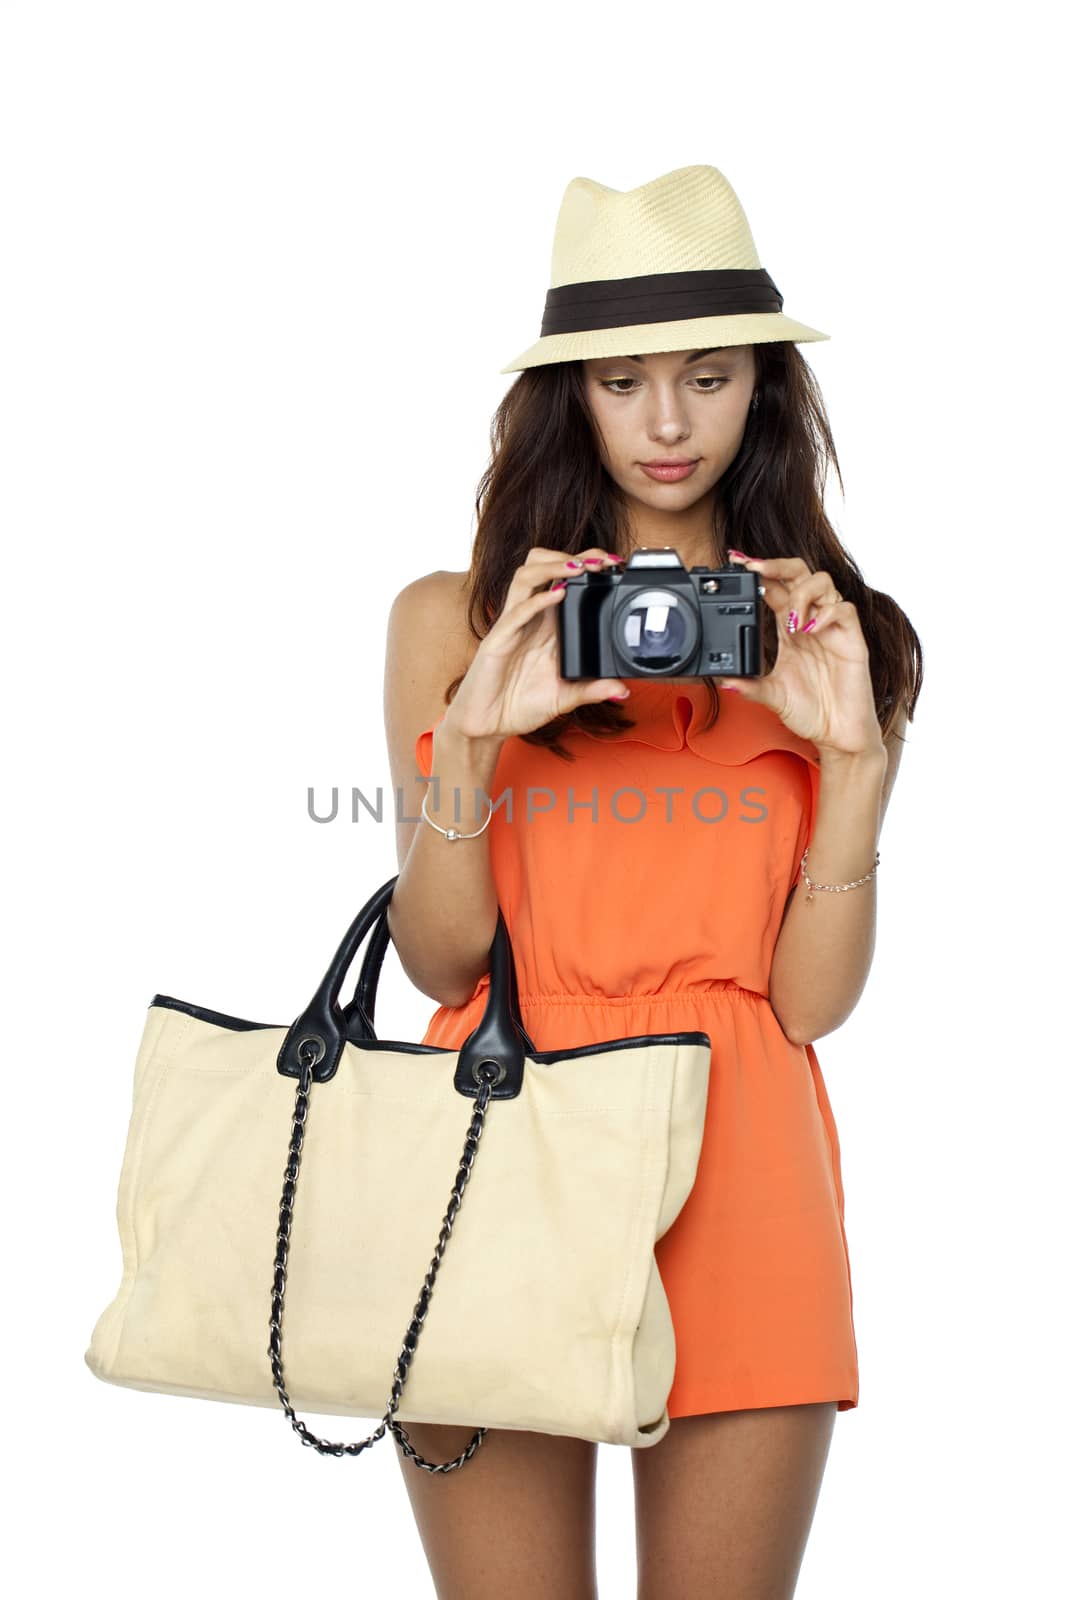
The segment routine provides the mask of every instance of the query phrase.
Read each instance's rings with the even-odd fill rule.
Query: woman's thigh
[[[588,1440],[492,1427],[469,1461],[449,1473],[432,1473],[413,1464],[393,1437],[401,1471],[439,1600],[529,1600],[595,1600],[595,1510],[597,1445]],[[403,1422],[412,1447],[431,1462],[449,1461],[465,1448],[476,1428]]]
[[[837,1413],[836,1401],[726,1412],[675,1419],[658,1445],[631,1451],[634,1478],[639,1600],[789,1600],[793,1595],[820,1488]]]

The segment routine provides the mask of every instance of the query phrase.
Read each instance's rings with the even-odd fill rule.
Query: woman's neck
[[[700,564],[716,569],[728,565],[715,507],[710,507],[710,524],[708,496],[681,513],[657,512],[644,505],[632,508],[630,520],[632,531],[629,535],[621,533],[616,553],[627,557],[638,548],[673,548],[687,570]]]

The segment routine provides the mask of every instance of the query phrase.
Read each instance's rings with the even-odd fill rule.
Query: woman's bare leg
[[[638,1600],[788,1600],[793,1595],[817,1501],[837,1413],[836,1401],[726,1412],[675,1419],[659,1444],[631,1452],[634,1477],[639,1585]]]
[[[464,1466],[445,1474],[433,1474],[413,1463],[393,1440],[419,1534],[441,1600],[580,1600],[596,1600],[595,1535],[596,1443],[575,1438],[493,1428]],[[460,1454],[476,1428],[413,1423],[402,1423],[412,1445],[431,1462],[442,1462]]]

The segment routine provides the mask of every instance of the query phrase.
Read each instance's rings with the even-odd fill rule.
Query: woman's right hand
[[[598,562],[590,570],[605,570],[620,560],[597,546],[572,554],[543,547],[532,547],[510,582],[503,609],[481,642],[443,720],[452,728],[469,738],[504,738],[533,731],[580,706],[628,693],[627,685],[618,677],[564,681],[559,674],[558,620],[555,613],[566,589],[551,586],[585,569],[573,563]]]

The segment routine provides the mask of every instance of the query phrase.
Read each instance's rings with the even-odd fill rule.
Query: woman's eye
[[[632,388],[621,388],[618,386],[624,384],[633,385],[637,381],[631,377],[621,377],[611,380],[601,380],[601,386],[613,393],[620,394],[628,394],[633,392]],[[699,392],[706,393],[712,393],[717,392],[717,386],[724,384],[729,380],[724,378],[707,375],[703,375],[692,380],[702,386]],[[702,387],[706,385],[714,387]]]

